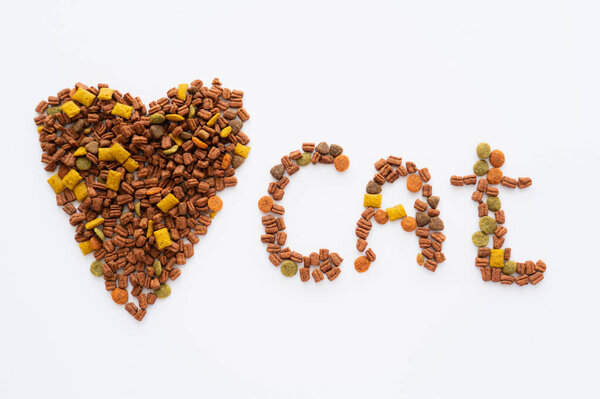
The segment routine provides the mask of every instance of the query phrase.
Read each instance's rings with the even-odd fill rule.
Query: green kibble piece
[[[297,164],[300,166],[305,166],[311,163],[311,154],[306,152],[304,153],[303,153],[301,157],[296,160]]]
[[[162,283],[158,289],[154,290],[155,295],[159,298],[164,298],[168,297],[171,293],[171,287],[166,283]]]
[[[162,271],[162,265],[160,261],[159,260],[155,260],[152,266],[154,270],[154,273],[155,277],[159,277],[161,275]]]
[[[78,157],[76,160],[75,164],[77,169],[84,171],[88,170],[91,168],[92,164],[90,160],[85,157]]]
[[[297,273],[298,269],[298,267],[296,263],[292,261],[288,260],[285,260],[281,265],[281,272],[284,276],[288,277],[292,277],[293,276]]]
[[[489,236],[483,232],[482,231],[478,231],[472,235],[472,240],[473,244],[479,247],[483,247],[487,245],[489,241]]]
[[[141,203],[139,202],[137,202],[134,207],[134,211],[137,216],[140,217],[141,215]]]
[[[103,276],[103,271],[102,266],[103,268],[103,262],[99,261],[96,261],[92,262],[90,267],[90,271],[94,276],[99,277]]]
[[[195,116],[196,108],[192,105],[189,106],[189,111],[188,118],[193,118]]]
[[[62,112],[61,107],[59,106],[52,106],[54,107],[49,107],[46,111],[47,115],[54,115],[59,113]]]
[[[171,147],[171,148],[164,150],[163,149],[163,153],[169,155],[174,153],[178,150],[179,146],[176,144]]]
[[[481,230],[482,231],[487,234],[493,234],[497,227],[497,223],[494,218],[493,218],[489,216],[485,216],[479,219],[479,226]]]
[[[488,208],[490,211],[495,212],[501,209],[501,202],[499,198],[497,197],[491,196],[489,197],[488,197],[486,203],[487,201]]]
[[[503,268],[502,269],[502,273],[507,275],[511,275],[516,272],[516,267],[517,269],[516,263],[515,261],[509,260],[510,261],[506,261]]]
[[[93,230],[96,235],[97,235],[100,240],[104,242],[105,240],[105,236],[103,232],[99,227],[95,227]]]
[[[488,171],[489,169],[489,165],[487,161],[483,160],[480,160],[475,163],[473,167],[473,171],[477,176],[481,176],[485,175]]]
[[[476,148],[476,150],[477,154],[480,159],[485,159],[489,157],[491,153],[491,149],[489,144],[487,143],[479,143]]]
[[[156,113],[157,114],[152,114],[150,117],[150,123],[153,124],[160,124],[164,123],[166,119],[164,115]]]

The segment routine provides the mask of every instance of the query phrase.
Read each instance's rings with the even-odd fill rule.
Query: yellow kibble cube
[[[182,101],[185,101],[189,85],[187,84],[180,84],[178,87],[177,94],[177,98]]]
[[[92,104],[95,98],[95,95],[88,91],[80,87],[76,89],[76,91],[72,98],[76,101],[88,107]]]
[[[132,172],[139,168],[139,164],[137,161],[130,157],[123,164],[123,166],[128,172]]]
[[[222,138],[226,138],[230,134],[232,129],[231,126],[228,126],[226,127],[220,131],[220,137]]]
[[[100,217],[97,218],[85,224],[85,228],[88,230],[93,229],[98,226],[104,223],[104,218]]]
[[[156,242],[156,246],[157,246],[159,250],[161,250],[172,245],[172,242],[167,228],[163,228],[153,232]]]
[[[146,238],[150,238],[153,235],[154,231],[154,220],[149,220],[148,223]]]
[[[94,251],[91,244],[89,240],[79,243],[79,245],[80,249],[84,256]]]
[[[62,180],[62,183],[68,188],[72,190],[73,190],[82,179],[81,175],[75,170],[71,169],[65,176]]]
[[[81,146],[72,154],[77,157],[79,156],[83,156],[87,154],[87,149],[86,151],[85,147]]]
[[[236,143],[236,145],[234,149],[234,154],[238,155],[244,158],[247,158],[251,148],[247,146],[243,145],[239,143]]]
[[[40,133],[43,131],[43,126],[38,126],[37,128],[37,132]]]
[[[159,202],[158,201],[157,206],[162,212],[167,213],[171,209],[178,204],[179,204],[179,201],[173,194],[169,193],[168,195]]]
[[[122,177],[122,173],[110,170],[109,170],[105,185],[109,189],[114,191],[118,191]]]
[[[69,101],[61,105],[61,109],[69,118],[73,118],[75,116],[80,113],[80,108],[73,101]]]
[[[111,100],[114,90],[109,88],[101,88],[99,92],[98,97],[101,100]]]
[[[86,183],[82,181],[73,189],[73,191],[76,197],[77,201],[82,202],[87,198],[88,194]]]
[[[167,120],[175,122],[184,121],[185,119],[184,117],[178,114],[168,114],[164,116]]]
[[[130,157],[130,153],[125,149],[118,143],[114,143],[110,148],[111,152],[113,156],[116,161],[122,164]]]
[[[364,207],[368,207],[379,208],[381,207],[382,198],[382,194],[365,194],[363,203]]]
[[[395,206],[390,208],[386,208],[386,212],[390,221],[392,221],[400,219],[405,217],[406,216],[406,212],[402,204],[399,204]]]
[[[54,174],[56,175],[51,176],[47,181],[54,191],[57,195],[58,194],[65,190],[65,186],[62,181],[58,174]]]
[[[111,148],[99,148],[98,151],[98,159],[101,161],[105,161],[110,162],[115,160],[115,159],[111,151]]]
[[[125,119],[129,119],[131,116],[133,109],[132,107],[125,104],[120,103],[116,103],[111,113],[114,115],[119,116]]]
[[[490,252],[490,266],[493,267],[497,267],[501,268],[504,267],[504,249],[491,249]]]
[[[220,112],[218,112],[218,113],[212,116],[207,123],[207,126],[211,127],[215,125],[215,124],[218,120],[220,116]]]
[[[174,136],[171,134],[169,134],[169,137],[179,146],[181,146],[183,144],[183,140],[181,138]]]

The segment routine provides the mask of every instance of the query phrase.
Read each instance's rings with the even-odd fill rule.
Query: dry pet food
[[[499,168],[505,164],[505,154],[499,150],[492,151],[488,143],[479,143],[476,148],[476,154],[480,158],[473,167],[473,175],[451,177],[450,183],[455,186],[474,185],[475,189],[471,197],[477,204],[479,220],[479,230],[472,234],[472,243],[478,247],[475,264],[480,270],[483,280],[496,282],[507,285],[515,283],[520,286],[528,284],[535,285],[543,279],[546,265],[541,259],[536,262],[528,261],[522,263],[511,260],[511,248],[504,248],[507,231],[505,225],[505,212],[501,208],[498,184],[511,189],[529,187],[532,183],[531,178],[523,177],[516,179],[505,176]],[[492,248],[487,247],[492,236],[491,244]],[[488,160],[492,167],[489,169]],[[488,213],[492,211],[492,217]]]
[[[217,78],[208,87],[199,80],[170,89],[165,96],[145,106],[139,98],[110,88],[105,83],[90,87],[78,82],[73,88],[66,88],[38,104],[34,120],[37,126],[46,171],[53,173],[48,182],[55,194],[57,203],[70,217],[69,222],[75,229],[75,239],[84,255],[92,253],[95,259],[89,270],[94,276],[103,277],[105,287],[115,302],[122,305],[138,321],[143,319],[149,306],[158,298],[166,298],[172,291],[167,281],[177,279],[181,273],[180,268],[194,253],[194,248],[224,204],[216,193],[237,184],[235,170],[249,154],[248,137],[241,130],[249,116],[243,107],[243,91],[223,88]]]
[[[267,195],[260,198],[258,202],[258,209],[265,214],[261,219],[265,234],[261,235],[261,241],[266,244],[266,249],[269,260],[275,267],[279,267],[282,274],[287,277],[292,277],[299,273],[301,282],[308,282],[312,277],[316,284],[326,278],[331,281],[335,280],[340,273],[340,265],[343,259],[339,254],[324,248],[308,255],[304,255],[292,250],[287,243],[286,226],[283,217],[285,211],[284,207],[276,203],[284,197],[286,187],[290,181],[289,177],[300,170],[300,168],[311,164],[333,164],[337,171],[343,172],[349,168],[349,159],[343,152],[342,146],[322,142],[317,144],[313,143],[303,143],[300,150],[293,151],[281,158],[281,162],[271,168],[270,173],[275,180],[268,185]]]
[[[407,162],[404,166],[401,157],[390,156],[386,159],[380,159],[374,165],[377,172],[367,185],[363,200],[363,205],[365,209],[357,222],[355,232],[357,239],[356,247],[358,251],[366,253],[355,259],[355,269],[360,273],[367,271],[376,258],[375,252],[368,245],[367,239],[373,226],[372,218],[379,224],[400,220],[400,227],[407,232],[415,232],[421,252],[417,255],[417,263],[432,272],[436,270],[438,265],[446,260],[441,248],[446,237],[440,232],[445,228],[438,208],[440,198],[432,194],[432,186],[428,183],[432,176],[427,168],[418,169],[414,162]],[[401,177],[406,177],[406,186],[408,191],[415,193],[420,192],[425,201],[417,198],[414,204],[415,217],[408,216],[403,205],[399,204],[385,209],[379,209],[382,205],[382,187],[386,182],[392,184]]]

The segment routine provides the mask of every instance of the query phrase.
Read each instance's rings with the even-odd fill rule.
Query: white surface
[[[197,398],[531,398],[597,397],[599,272],[596,240],[598,184],[599,30],[597,1],[494,1],[367,2],[368,6],[322,2],[300,5],[239,3],[157,2],[13,2],[5,7],[0,28],[4,42],[2,73],[3,146],[0,244],[3,284],[0,294],[0,398],[192,397]],[[91,84],[102,82],[151,102],[176,84],[199,78],[208,83],[216,75],[227,87],[245,90],[245,106],[252,116],[243,130],[252,138],[252,154],[238,174],[239,185],[223,194],[225,206],[173,288],[171,297],[155,305],[140,324],[110,300],[102,282],[89,274],[90,256],[83,258],[72,237],[74,232],[48,187],[32,119],[37,101],[79,81]],[[379,259],[365,275],[354,272],[354,223],[362,210],[361,196],[377,159],[392,153],[430,168],[446,227],[445,262],[434,275],[416,265],[417,241],[394,223],[375,230],[370,239]],[[517,260],[542,258],[549,264],[545,280],[536,287],[503,286],[482,282],[474,263],[475,250],[469,239],[478,221],[470,189],[449,186],[450,174],[467,174],[475,160],[474,147],[482,139],[505,151],[507,176],[532,176],[534,183],[528,190],[501,193],[509,230],[507,242]],[[342,176],[328,166],[311,167],[294,176],[283,202],[291,247],[304,253],[325,245],[346,257],[338,281],[302,285],[298,279],[285,279],[266,259],[256,201],[266,191],[271,166],[305,140],[325,140],[343,145],[352,167]],[[412,204],[413,198],[398,184],[385,188],[385,204]]]

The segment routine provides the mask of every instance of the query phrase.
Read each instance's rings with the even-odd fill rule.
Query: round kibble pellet
[[[509,260],[504,263],[504,267],[502,269],[502,273],[506,275],[511,275],[515,273],[517,268],[516,262],[511,260]]]
[[[505,156],[503,152],[499,150],[495,150],[491,152],[490,157],[490,161],[491,165],[497,168],[501,167],[505,162]]]
[[[168,297],[171,293],[171,287],[166,283],[162,283],[158,289],[154,290],[154,292],[157,298],[164,298]]]
[[[411,232],[415,230],[417,227],[417,222],[415,218],[408,216],[406,216],[406,217],[402,219],[401,224],[402,229],[407,232]]]
[[[479,143],[476,148],[477,156],[481,159],[485,159],[489,157],[491,152],[490,144],[486,143]]]
[[[84,157],[78,157],[76,160],[75,165],[77,169],[82,171],[86,171],[90,169],[92,165],[91,161],[88,158]]]
[[[481,231],[477,231],[479,232],[475,232],[472,236],[472,240],[473,244],[479,247],[483,247],[487,245],[489,241],[489,236],[483,232]]]
[[[165,116],[161,114],[156,113],[151,115],[150,114],[149,120],[152,125],[157,124],[161,124],[165,122],[166,120]]]
[[[91,274],[92,274],[97,277],[101,277],[103,275],[103,271],[102,266],[103,268],[103,262],[99,261],[95,261],[91,263],[90,270]]]
[[[389,221],[389,217],[386,211],[380,209],[376,211],[374,217],[375,221],[380,224],[385,224]]]
[[[285,172],[285,168],[282,164],[278,164],[271,168],[270,173],[276,180],[280,180],[283,176]]]
[[[367,185],[366,188],[366,192],[369,194],[377,194],[381,193],[382,189],[382,186],[372,180],[370,180]]]
[[[215,212],[219,212],[222,208],[223,206],[223,202],[220,197],[216,196],[214,196],[208,199],[208,208]]]
[[[296,160],[296,163],[300,166],[305,166],[311,163],[311,153],[306,152],[302,154],[301,157]]]
[[[371,263],[367,257],[365,256],[360,256],[354,261],[355,270],[360,273],[366,272],[369,268]]]
[[[485,216],[480,218],[479,223],[480,230],[487,234],[493,234],[497,227],[497,223],[494,218],[493,218],[489,216]]]
[[[298,267],[296,263],[292,261],[288,260],[287,260],[282,263],[280,268],[283,275],[287,277],[292,277],[297,274],[298,268]]]
[[[270,212],[273,206],[273,201],[272,197],[268,196],[264,196],[259,199],[258,203],[258,207],[261,212],[266,213]]]
[[[473,172],[478,176],[483,176],[487,173],[489,169],[489,165],[487,161],[483,160],[478,160],[473,166]]]
[[[347,156],[345,155],[338,155],[334,160],[334,166],[337,171],[342,172],[348,169],[349,165],[349,160]]]
[[[488,183],[493,184],[499,184],[502,180],[503,173],[502,172],[499,168],[492,168],[487,172],[487,176],[486,176]]]
[[[336,144],[332,144],[329,149],[329,153],[334,157],[336,157],[342,154],[343,150],[344,149],[340,146]]]
[[[437,231],[443,230],[444,228],[444,224],[441,218],[437,217],[433,217],[430,222],[429,224],[429,228],[432,230]]]
[[[128,302],[128,292],[124,289],[120,288],[116,288],[111,292],[111,296],[114,302],[118,304],[123,305]]]
[[[419,191],[421,189],[422,185],[422,180],[420,176],[416,174],[412,174],[408,176],[407,181],[407,187],[408,191],[415,193]]]
[[[329,154],[330,149],[329,145],[325,142],[320,142],[315,148],[315,149],[318,153],[322,155],[326,155]]]
[[[500,197],[491,196],[487,198],[486,202],[490,211],[495,212],[501,209],[501,202],[499,198]]]

